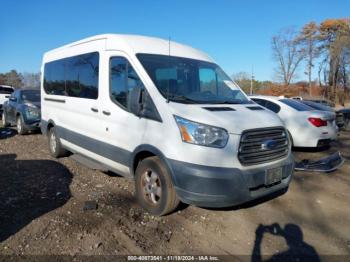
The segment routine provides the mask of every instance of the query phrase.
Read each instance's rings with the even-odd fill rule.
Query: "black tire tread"
[[[48,136],[49,150],[52,157],[57,158],[63,157],[68,155],[68,151],[64,148],[63,148],[58,135],[56,131],[55,127],[51,127],[48,131]],[[53,132],[55,133],[56,143],[56,152],[52,152],[50,144],[51,133]]]
[[[2,123],[4,118],[6,121],[5,113],[4,111],[2,114]],[[3,126],[4,127],[8,127],[9,125],[9,123],[7,122],[5,122]]]
[[[21,135],[25,135],[28,131],[23,120],[23,119],[22,115],[18,115],[16,119],[16,126],[17,128],[17,124],[18,118],[21,122],[22,130],[20,131],[17,129],[18,134]]]
[[[137,168],[135,173],[136,177],[136,188],[140,182],[138,181],[139,177],[144,169],[150,166],[155,165],[161,170],[161,174],[158,175],[161,176],[165,179],[167,188],[166,187],[167,193],[167,197],[165,201],[164,206],[153,210],[148,206],[144,204],[143,197],[139,195],[141,190],[136,190],[136,195],[141,205],[149,212],[154,215],[163,216],[170,213],[176,209],[180,202],[180,201],[176,194],[175,188],[172,181],[171,177],[167,169],[159,157],[153,156],[155,157],[150,157],[145,159],[140,162]]]

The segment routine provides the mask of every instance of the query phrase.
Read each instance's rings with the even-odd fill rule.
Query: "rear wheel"
[[[3,112],[2,115],[2,123],[3,127],[5,127],[9,126],[9,123],[7,121],[5,112]]]
[[[175,210],[179,203],[180,202],[178,198],[170,175],[166,167],[158,157],[151,157],[143,160],[138,166],[135,173],[135,181],[136,197],[141,206],[150,213],[154,215],[161,216],[169,213]]]
[[[48,134],[48,138],[49,150],[52,157],[57,158],[61,157],[66,156],[68,152],[62,147],[59,136],[57,134],[56,129],[57,128],[53,127],[49,129]]]
[[[23,135],[27,133],[27,130],[24,123],[23,119],[21,115],[18,115],[16,121],[16,123],[17,131],[19,135]]]

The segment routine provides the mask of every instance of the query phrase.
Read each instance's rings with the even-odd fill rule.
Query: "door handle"
[[[111,115],[111,112],[106,110],[101,111],[104,112],[102,113],[108,116]]]
[[[96,112],[98,112],[98,109],[94,107],[91,107],[91,111]]]

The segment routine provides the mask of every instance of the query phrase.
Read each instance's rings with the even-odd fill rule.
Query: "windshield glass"
[[[137,56],[143,66],[162,95],[171,101],[183,103],[194,103],[217,104],[245,104],[252,103],[243,93],[233,81],[215,64],[203,61],[186,58],[162,55],[144,54],[138,54]]]
[[[38,91],[30,90],[32,91],[22,91],[21,94],[21,99],[25,102],[40,102],[40,93],[39,89]]]
[[[315,109],[298,101],[290,99],[282,99],[278,101],[285,103],[283,104],[285,104],[298,111],[310,111],[315,110]]]

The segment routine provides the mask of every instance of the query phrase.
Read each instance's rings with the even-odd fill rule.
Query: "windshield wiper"
[[[197,104],[199,103],[203,103],[200,101],[194,100],[185,96],[181,95],[183,96],[176,96],[172,95],[174,96],[170,96],[167,98],[171,101],[176,102],[184,102]]]

